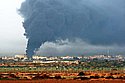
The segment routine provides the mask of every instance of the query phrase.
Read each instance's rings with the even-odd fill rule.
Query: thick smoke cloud
[[[125,49],[124,45],[123,47],[115,45],[111,46],[113,45],[110,46],[109,44],[108,46],[94,45],[87,44],[87,43],[81,40],[77,39],[78,40],[74,42],[74,41],[72,42],[67,40],[63,41],[59,41],[55,43],[53,42],[46,42],[43,44],[42,45],[39,50],[39,51],[36,52],[37,55],[48,56],[58,56],[56,55],[60,56],[71,55],[75,56],[84,55],[99,55],[103,54],[108,55],[125,55],[124,49]]]
[[[49,42],[53,42],[57,40],[64,40],[68,38],[70,41],[74,41],[77,38],[84,40],[84,41],[94,45],[111,45],[115,44],[120,45],[125,45],[125,36],[124,38],[125,32],[125,0],[26,0],[22,5],[19,11],[24,18],[24,22],[23,25],[25,29],[25,35],[28,39],[27,49],[26,51],[27,55],[31,56],[39,49],[41,45],[47,41]]]

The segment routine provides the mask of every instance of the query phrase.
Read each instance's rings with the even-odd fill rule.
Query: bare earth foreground
[[[49,79],[45,80],[0,80],[0,83],[125,83],[125,80],[93,80],[95,79],[91,80],[56,80],[52,79]]]

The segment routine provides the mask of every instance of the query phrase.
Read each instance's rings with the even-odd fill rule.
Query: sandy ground
[[[125,80],[51,80],[47,79],[49,80],[0,80],[0,83],[125,83]]]

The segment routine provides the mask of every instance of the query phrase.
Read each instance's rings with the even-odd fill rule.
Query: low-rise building
[[[37,60],[42,59],[46,59],[48,57],[40,56],[32,56],[32,58]]]
[[[22,59],[27,59],[27,56],[25,55],[15,55],[15,58]]]

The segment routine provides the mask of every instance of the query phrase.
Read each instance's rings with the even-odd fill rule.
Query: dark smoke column
[[[60,0],[26,0],[22,5],[20,9],[20,12],[21,14],[24,18],[25,19],[23,25],[25,29],[25,36],[27,37],[28,41],[26,53],[29,57],[33,57],[32,56],[40,47],[44,42],[49,41],[54,41],[57,39],[62,39],[71,38],[71,39],[76,36],[76,37],[82,35],[80,31],[82,31],[81,29],[88,25],[89,21],[89,16],[88,18],[87,14],[89,11],[90,10],[83,7],[82,9],[86,11],[87,9],[87,12],[81,12],[81,8],[75,8],[72,6],[76,5],[80,5],[80,2],[75,0],[69,0],[65,2],[66,1]],[[76,31],[80,33],[81,34],[76,33]],[[85,21],[82,20],[85,19]],[[73,3],[70,3],[71,2]]]
[[[60,18],[60,14],[58,14],[55,10],[51,9],[49,3],[48,4],[47,0],[26,0],[22,5],[20,11],[22,15],[25,19],[23,25],[23,26],[25,29],[25,36],[26,36],[28,40],[26,54],[31,58],[41,45],[42,44],[47,41],[51,41],[55,40],[54,37],[55,39],[54,35],[55,35],[53,30],[52,29],[54,25],[55,27],[55,23],[56,24],[60,25],[58,27],[61,25],[60,22],[61,19],[62,21],[62,18]],[[54,15],[57,18],[53,18]],[[59,20],[59,22],[57,21]],[[57,19],[58,17],[58,20]]]
[[[47,41],[52,42],[59,39],[68,39],[73,41],[75,38],[79,38],[83,40],[88,43],[98,45],[107,45],[118,44],[116,45],[122,44],[120,45],[125,44],[125,36],[124,38],[125,32],[125,15],[124,13],[125,7],[124,4],[122,5],[123,0],[116,1],[112,0],[110,0],[110,3],[109,2],[109,0],[26,0],[22,5],[20,9],[20,13],[24,19],[24,21],[23,25],[25,29],[25,36],[27,37],[28,41],[27,45],[26,54],[31,58],[40,47],[41,45]],[[124,9],[124,10],[120,11],[120,9]],[[113,5],[109,4],[112,3],[113,1]]]

